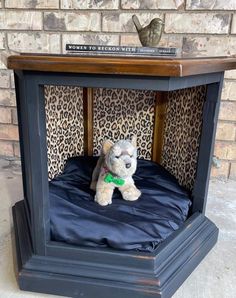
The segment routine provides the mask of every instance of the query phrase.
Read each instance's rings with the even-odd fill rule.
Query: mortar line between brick
[[[128,32],[122,31],[115,31],[117,32],[111,31],[85,31],[87,30],[81,31],[72,30],[68,31],[61,30],[63,31],[55,30],[35,29],[1,29],[1,32],[6,33],[29,33],[27,34],[34,33],[57,34],[64,33],[87,34],[102,32],[109,34],[134,34],[137,32],[135,31],[126,31]],[[203,37],[201,38],[208,37],[231,37],[236,38],[236,34],[232,34],[228,35],[228,33],[187,33],[183,32],[179,33],[173,32],[164,32],[165,35],[179,36],[181,35],[184,37],[192,37],[190,36],[197,37]]]
[[[29,8],[23,7],[5,7],[5,2],[2,3],[2,9],[4,9],[7,11],[13,10],[22,11],[47,11],[56,12],[60,11],[67,12],[74,12],[81,11],[79,12],[88,11],[86,12],[93,11],[115,12],[133,13],[131,12],[150,13],[155,13],[159,12],[168,13],[170,12],[182,14],[183,13],[189,14],[194,13],[208,13],[212,14],[225,13],[234,13],[234,9],[202,9],[186,9],[186,8],[183,10],[171,8],[169,9],[165,8],[165,9],[158,8],[152,9],[137,9],[139,8],[133,9],[123,8],[119,5],[118,8],[83,8],[85,9],[77,8],[62,8],[61,2],[60,0],[59,7],[48,8],[44,7],[37,8],[27,7]]]
[[[235,145],[236,147],[235,141],[233,140],[215,140],[215,144],[218,143],[216,144],[222,143],[220,144],[224,143],[222,144]]]
[[[226,163],[226,162],[230,164],[231,163],[235,163],[235,160],[233,159],[225,159],[219,158],[220,161]]]
[[[62,34],[60,34],[60,52],[62,55],[63,51],[63,45]]]
[[[120,9],[101,9],[99,10],[110,11],[118,11],[118,10],[125,13],[127,12],[131,13],[132,12],[138,12],[142,13],[144,12],[149,13],[156,12],[154,13],[160,12],[167,13],[171,12],[180,14],[184,14],[199,13],[199,14],[204,13],[214,14],[225,13],[231,13],[235,11],[233,10],[186,10],[172,9],[174,8],[168,9],[146,9],[139,9],[137,8],[133,9],[129,9],[122,8]],[[82,9],[85,10],[91,10],[89,9]],[[70,9],[65,9],[68,10]],[[65,10],[64,8],[63,10]]]
[[[221,102],[227,103],[225,102],[232,103],[236,103],[236,100],[225,99],[221,99]]]
[[[130,14],[136,13],[139,14],[154,14],[158,13],[165,14],[171,13],[169,14],[184,14],[188,15],[195,14],[209,14],[213,15],[218,14],[230,14],[234,13],[234,10],[222,10],[216,11],[210,10],[194,11],[190,11],[171,9],[124,9],[120,8],[116,9],[99,9],[95,8],[87,9],[71,9],[49,8],[37,8],[39,9],[31,8],[4,8],[2,7],[1,11],[12,12],[28,12],[26,11],[33,12],[52,12],[59,13],[57,12],[67,13],[65,12],[74,13],[87,13],[91,12],[92,13],[97,12],[97,13],[101,12],[105,13]]]
[[[0,139],[0,142],[18,142],[16,141],[9,140],[1,139]],[[0,156],[1,158],[1,154]]]
[[[100,12],[100,32],[104,31],[103,30],[103,12]]]
[[[36,33],[53,34],[58,34],[58,35],[63,33],[64,34],[68,33],[69,34],[96,34],[102,31],[97,30],[99,31],[67,31],[61,30],[63,31],[55,30],[36,30],[26,29],[22,30],[10,29],[3,29],[2,32],[7,33],[29,33],[27,34]],[[104,32],[109,34],[110,35],[117,35],[121,33],[122,33],[126,34],[126,32],[115,32],[104,31]],[[127,33],[136,33],[134,32],[128,32]]]
[[[218,123],[227,124],[236,124],[236,119],[235,121],[233,120],[227,120],[221,119],[223,120],[219,119],[218,122]]]
[[[225,82],[235,82],[236,80],[236,78],[226,78],[228,77],[224,78]]]
[[[230,20],[229,25],[228,32],[229,36],[232,30],[233,14],[231,12],[230,16]]]
[[[227,179],[229,179],[231,172],[231,170],[232,162],[229,162],[228,170],[227,173],[228,171],[227,175]]]
[[[18,127],[18,124],[8,123],[2,123],[4,122],[0,123],[0,125],[9,126],[13,126]]]
[[[192,12],[190,11],[195,12],[195,11],[198,12],[213,12],[217,13],[228,12],[233,12],[236,10],[232,9],[185,9],[186,12]]]
[[[11,109],[11,123],[14,124],[18,125],[18,123],[14,123],[13,109]]]
[[[126,32],[122,31],[115,31],[117,32],[111,31],[103,31],[105,30],[99,31],[62,31],[54,30],[56,31],[49,30],[45,30],[44,33],[66,33],[85,34],[96,33],[101,32],[112,35],[115,34],[133,34],[137,33],[134,31],[130,31]],[[213,37],[211,36],[218,37],[228,37],[228,34],[226,33],[218,33],[220,34],[214,33],[184,33],[164,32],[165,35],[174,35],[192,37],[190,36],[197,37]],[[21,32],[25,33],[27,31],[25,30],[23,31],[17,30],[17,32]],[[41,31],[37,31],[38,32],[42,32]],[[16,33],[16,31],[13,32]],[[35,33],[36,31],[34,30]],[[236,35],[235,36],[236,38]]]
[[[0,105],[0,108],[11,108],[9,109],[13,108],[16,108],[16,106],[2,105]]]

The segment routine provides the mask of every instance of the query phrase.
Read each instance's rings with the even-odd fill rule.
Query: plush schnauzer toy
[[[91,189],[96,190],[95,200],[99,205],[105,206],[112,203],[112,197],[115,186],[119,189],[122,194],[124,200],[132,201],[136,200],[140,197],[141,193],[136,187],[133,180],[132,175],[135,173],[137,165],[137,160],[136,137],[133,137],[131,141],[121,140],[116,143],[115,144],[108,140],[104,142],[101,155],[93,172],[91,185],[90,186]]]

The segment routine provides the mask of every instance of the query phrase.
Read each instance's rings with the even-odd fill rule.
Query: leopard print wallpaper
[[[130,137],[135,134],[137,138],[139,158],[151,159],[152,153],[152,144],[154,123],[155,93],[154,91],[120,89],[96,88],[94,92],[93,117],[93,155],[100,155],[101,146],[104,139],[109,139],[113,141]],[[206,92],[206,86],[201,86],[170,92],[168,95],[168,101],[166,107],[166,114],[161,162],[162,165],[176,177],[180,184],[192,191],[195,177],[198,152],[201,131],[203,106]],[[48,156],[48,171],[49,179],[51,179],[61,172],[68,157],[78,155],[83,155],[84,128],[83,125],[83,89],[78,87],[50,86],[45,86],[45,102]]]
[[[164,135],[161,164],[171,173],[176,177],[180,184],[186,187],[187,189],[192,190],[194,183],[196,172],[198,152],[199,147],[203,113],[203,107],[206,95],[206,86],[201,86],[169,92],[166,110],[166,117],[165,122]]]
[[[84,136],[83,119],[83,89],[78,87],[60,86],[45,86],[44,89],[46,121],[47,142],[48,158],[48,173],[49,179],[53,178],[63,170],[65,162],[69,157],[83,154],[83,140]]]
[[[95,156],[100,154],[102,144],[105,139],[109,139],[114,142],[120,139],[128,139],[135,135],[137,136],[138,157],[140,158],[151,159],[152,149],[152,144],[154,120],[155,92],[151,91],[124,89],[114,89],[98,88],[94,90],[94,123],[93,121],[94,133],[93,138],[94,142],[93,147]]]

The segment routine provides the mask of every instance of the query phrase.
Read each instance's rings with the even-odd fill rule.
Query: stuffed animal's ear
[[[114,143],[109,140],[105,140],[103,144],[102,150],[105,155],[107,154],[107,153],[114,144]]]
[[[137,136],[134,135],[131,139],[131,143],[136,149],[137,145]]]

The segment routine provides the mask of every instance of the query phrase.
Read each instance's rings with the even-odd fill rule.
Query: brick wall
[[[29,52],[54,53],[64,53],[65,43],[83,43],[119,45],[140,45],[130,16],[135,12],[143,24],[147,24],[153,17],[160,17],[165,19],[165,31],[161,42],[162,46],[175,46],[181,48],[186,55],[208,56],[236,54],[236,0],[112,0],[25,0],[0,0],[0,54],[12,50]],[[215,149],[215,154],[220,160],[220,168],[213,168],[212,176],[218,176],[236,178],[236,71],[226,72]],[[0,60],[0,156],[11,157],[19,157],[19,151],[17,122],[13,76],[11,71],[7,70],[2,60]]]

